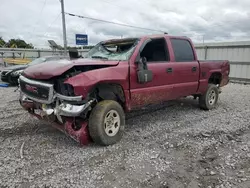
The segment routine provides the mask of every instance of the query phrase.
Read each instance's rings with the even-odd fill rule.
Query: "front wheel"
[[[115,101],[111,100],[106,100],[99,102],[93,109],[90,115],[89,122],[89,131],[90,135],[94,142],[101,145],[105,145],[105,146],[114,144],[121,140],[124,131],[125,123],[125,117],[124,112],[120,104]]]
[[[208,88],[205,94],[201,95],[199,98],[199,104],[201,109],[208,110],[212,109],[216,107],[219,96],[219,91],[217,86],[213,84],[209,84],[208,87]]]

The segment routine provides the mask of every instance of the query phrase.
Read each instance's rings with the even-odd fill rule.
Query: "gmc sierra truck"
[[[94,47],[82,58],[71,60],[61,60],[53,62],[49,64],[40,64],[28,67],[22,74],[19,79],[20,89],[20,103],[24,109],[37,118],[47,121],[51,124],[71,137],[82,145],[87,144],[89,140],[101,145],[109,145],[117,143],[123,136],[125,125],[125,112],[140,108],[147,105],[153,104],[188,96],[194,96],[194,98],[199,98],[199,104],[201,109],[208,110],[212,109],[216,106],[221,88],[228,84],[230,68],[228,61],[198,61],[195,49],[190,39],[186,37],[180,37],[165,35],[161,35],[146,36],[139,38],[131,38],[110,40],[101,42]]]

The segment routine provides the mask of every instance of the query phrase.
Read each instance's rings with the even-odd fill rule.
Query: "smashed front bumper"
[[[87,126],[88,124],[86,120],[76,121],[76,118],[89,109],[93,101],[91,100],[84,104],[78,105],[74,105],[63,101],[59,103],[62,99],[55,96],[55,105],[49,104],[43,104],[33,100],[29,99],[25,94],[20,91],[20,103],[22,107],[26,110],[32,115],[41,120],[47,121],[54,127],[65,133],[78,142],[82,145],[87,145],[90,139]],[[64,100],[66,99],[66,96],[63,96]]]

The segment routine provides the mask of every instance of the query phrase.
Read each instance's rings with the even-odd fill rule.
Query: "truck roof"
[[[151,35],[146,35],[139,38],[159,38],[163,37],[172,38],[183,38],[187,39],[189,37],[183,36],[177,36],[165,34],[155,34]]]
[[[106,45],[114,43],[123,43],[123,42],[125,43],[134,41],[139,39],[148,38],[160,38],[164,37],[173,38],[188,39],[189,39],[188,37],[184,36],[176,36],[165,34],[156,34],[152,35],[148,35],[137,37],[131,38],[133,37],[129,38],[115,39],[106,40],[101,42],[102,44],[106,44]]]
[[[114,43],[121,43],[125,42],[123,43],[132,42],[139,39],[140,38],[124,38],[122,39],[112,39],[100,42],[102,43],[100,44],[105,44],[106,45]]]

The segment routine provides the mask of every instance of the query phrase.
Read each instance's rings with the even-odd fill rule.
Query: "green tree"
[[[24,40],[18,39],[10,39],[7,44],[7,47],[13,47],[22,48],[26,48],[33,49],[34,47],[30,42],[30,44],[25,42]]]
[[[0,37],[0,47],[2,47],[7,43],[2,39],[4,38]]]

